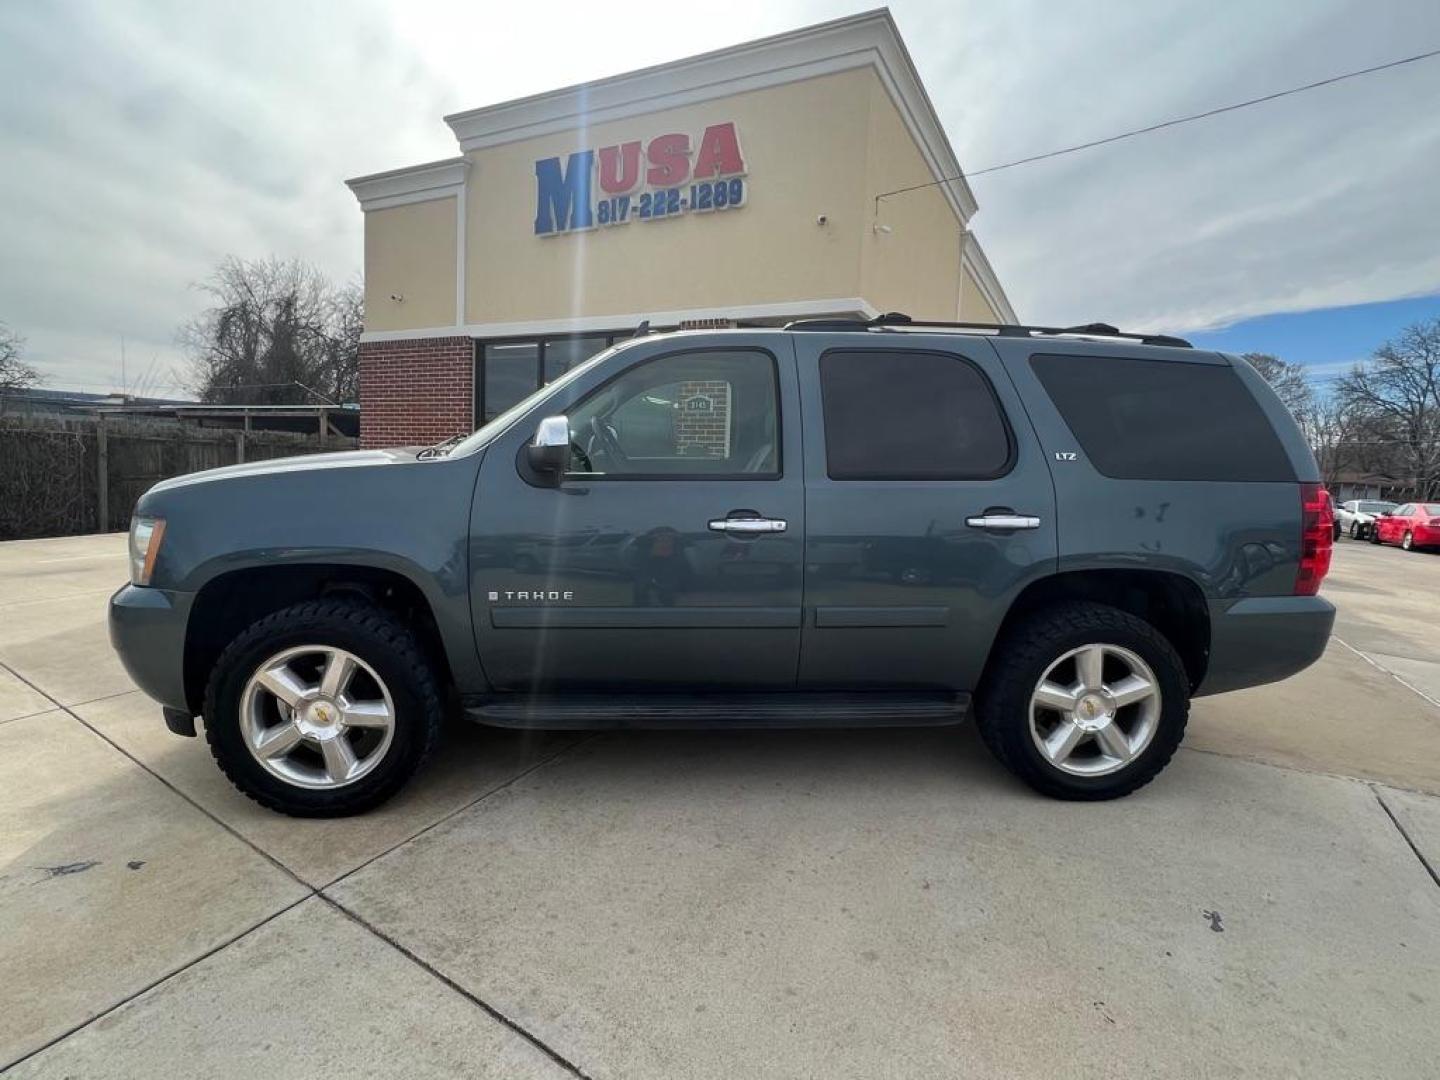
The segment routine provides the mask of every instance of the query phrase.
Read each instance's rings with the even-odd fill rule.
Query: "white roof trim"
[[[861,297],[806,300],[731,307],[614,314],[518,322],[473,324],[390,331],[367,331],[360,336],[363,343],[468,336],[478,338],[520,337],[613,330],[637,326],[644,320],[658,326],[703,319],[792,319],[816,316],[860,316],[874,319],[879,310]]]
[[[376,210],[393,206],[461,195],[470,163],[466,158],[460,157],[360,177],[345,181],[365,211]]]
[[[966,233],[962,250],[962,268],[968,272],[992,307],[1005,322],[1017,325],[1020,321],[997,277],[976,236],[972,233]]]
[[[939,186],[963,225],[977,210],[977,203],[888,9],[883,8],[689,58],[525,98],[445,116],[464,152],[613,120],[867,66],[875,69],[936,180],[960,177]]]

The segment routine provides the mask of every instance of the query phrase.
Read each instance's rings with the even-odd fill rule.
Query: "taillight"
[[[1329,569],[1332,555],[1334,519],[1333,506],[1329,493],[1319,483],[1302,483],[1300,487],[1301,505],[1301,549],[1299,566],[1293,592],[1297,595],[1315,595]]]

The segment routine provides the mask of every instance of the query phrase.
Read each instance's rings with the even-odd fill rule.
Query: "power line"
[[[880,200],[887,197],[987,174],[1108,144],[1283,98],[1340,82],[1440,56],[1440,48],[1378,65],[1329,77],[1321,80],[1239,102],[1176,118],[1102,138],[1062,148],[938,180],[884,192],[875,197],[877,213]]]

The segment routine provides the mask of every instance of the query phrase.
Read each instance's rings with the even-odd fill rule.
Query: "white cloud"
[[[1440,290],[1440,252],[1435,179],[1440,169],[1440,60],[1432,60],[1117,144],[974,179],[981,212],[974,224],[1022,316],[1050,323],[1094,320],[1180,331],[1219,325],[1249,316],[1415,295]],[[1297,5],[1159,2],[1065,6],[1021,2],[994,6],[976,23],[958,18],[952,30],[917,35],[904,7],[898,18],[965,165],[973,169],[1275,91],[1440,46],[1440,6],[1426,0],[1380,6],[1331,0]]]
[[[441,114],[687,55],[854,10],[823,2],[668,5],[649,18],[591,4],[286,3],[11,3],[0,10],[0,316],[29,337],[31,355],[57,385],[114,386],[123,336],[133,371],[176,369],[175,329],[204,304],[192,287],[224,254],[304,256],[338,279],[359,273],[361,218],[343,178],[455,153]],[[1440,290],[1436,187],[1440,164],[1440,61],[1431,61],[1101,149],[977,178],[977,231],[1023,317],[1050,322],[1104,320],[1183,331],[1257,314],[1384,299]],[[974,169],[1440,46],[1440,6],[1426,0],[1371,4],[1325,0],[1298,5],[1162,0],[1141,4],[897,2],[894,13],[964,165]]]

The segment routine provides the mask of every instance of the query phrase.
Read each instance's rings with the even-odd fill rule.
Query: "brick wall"
[[[678,403],[680,407],[675,416],[676,451],[683,456],[729,457],[729,431],[730,384],[723,380],[688,380],[680,384]],[[694,405],[708,403],[708,408],[696,409]]]
[[[470,337],[450,337],[389,342],[367,342],[360,345],[361,446],[367,448],[436,443],[458,433],[469,433],[473,428],[473,384],[474,343]]]

